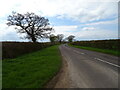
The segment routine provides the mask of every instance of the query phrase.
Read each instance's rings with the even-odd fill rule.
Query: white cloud
[[[86,25],[104,25],[108,24],[106,25],[114,24],[118,24],[118,19],[114,19],[116,20],[106,21],[102,21],[96,22],[85,24]]]
[[[109,39],[118,38],[118,31],[111,30],[107,30],[97,29],[97,28],[93,30],[83,30],[73,34],[77,37],[78,40],[82,39],[80,40],[84,39],[89,40],[92,39],[90,40],[94,39],[92,40],[97,39]]]
[[[0,24],[0,41],[17,41],[15,40],[20,41],[26,41],[22,39],[19,38],[25,35],[23,34],[19,34],[18,35],[17,30],[16,31],[14,26],[10,27],[9,27],[4,23],[2,24]]]
[[[2,0],[0,4],[0,20],[1,18],[0,25],[0,34],[1,34],[0,38],[2,37],[6,37],[9,35],[13,35],[11,36],[18,35],[14,32],[16,32],[13,28],[9,29],[6,27],[5,22],[3,19],[3,18],[7,19],[6,18],[12,11],[16,11],[20,13],[33,12],[40,15],[47,16],[51,17],[58,16],[58,18],[69,18],[69,19],[78,21],[83,22],[95,21],[98,20],[117,17],[118,9],[118,3],[116,3],[120,0],[100,0],[79,0],[8,0]],[[56,26],[54,27],[56,32],[55,33],[55,34],[62,33],[60,34],[70,35],[72,34],[76,36],[76,37],[85,38],[97,38],[108,37],[113,38],[111,37],[116,37],[117,33],[114,31],[105,30],[101,29],[97,29],[97,31],[95,27],[84,27],[81,31],[77,32],[76,31],[78,30],[78,26],[74,25],[70,25],[72,26]],[[100,21],[102,22],[89,23],[85,25],[94,25],[107,24],[111,24],[117,21]],[[12,34],[13,33],[15,34]]]
[[[109,39],[118,38],[118,31],[117,30],[113,31],[115,30],[108,30],[102,29],[98,27],[99,28],[93,27],[84,27],[81,29],[78,28],[78,26],[56,26],[55,29],[56,33],[55,31],[55,34],[64,34],[66,37],[70,35],[74,35],[77,40],[83,40],[84,39],[88,40],[92,39],[90,40],[95,39]]]
[[[16,30],[12,27],[8,27],[8,26],[4,24],[0,24],[1,28],[0,26],[0,41],[2,41],[6,40],[4,41],[9,40],[15,40],[13,41],[18,40],[19,40],[19,36],[16,32]]]
[[[54,27],[55,31],[54,33],[55,35],[60,34],[64,34],[66,36],[70,35],[77,30],[78,26],[75,25],[71,26],[73,25],[69,26],[56,26]]]
[[[77,40],[81,40],[85,39],[88,40],[92,39],[90,40],[95,39],[108,39],[112,38],[110,39],[116,38],[118,37],[118,33],[116,29],[115,31],[113,30],[104,30],[99,28],[91,27],[84,27],[81,29],[77,28],[79,27],[75,25],[73,26],[56,26],[54,27],[55,31],[55,32],[52,33],[56,35],[59,34],[64,34],[65,36],[66,37],[70,35],[74,35],[75,36]],[[3,32],[0,32],[1,36],[0,37],[2,40],[11,40],[15,41],[15,40],[19,41],[23,41],[19,39],[20,35],[16,33],[16,31],[12,28],[5,28],[7,29],[3,30]]]
[[[82,28],[82,30],[95,30],[95,28],[93,27],[86,27]]]
[[[59,15],[59,17],[71,18],[75,20],[77,20],[81,22],[93,21],[96,20],[103,19],[108,17],[113,16],[116,14],[117,14],[117,3],[114,3],[118,1],[119,0],[114,0],[114,2],[111,0],[103,0],[105,1],[100,0],[98,3],[98,0],[89,0],[91,1],[85,0],[54,0],[9,0],[11,1],[6,0],[2,0],[1,2],[0,9],[0,16],[4,16],[9,14],[13,11],[18,11],[16,12],[24,13],[28,11],[31,12],[33,12],[41,14],[44,16],[55,16]]]

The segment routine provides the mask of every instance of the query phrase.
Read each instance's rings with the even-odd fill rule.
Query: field
[[[112,54],[113,55],[120,56],[120,51],[119,47],[120,39],[116,39],[118,40],[102,40],[88,41],[79,41],[71,43],[71,47],[72,46],[83,49],[91,50],[100,52],[105,53]]]
[[[52,46],[52,44],[50,43],[39,43],[25,42],[2,42],[2,51],[3,55],[2,53],[2,59],[14,58],[19,56],[22,55],[36,51],[40,50],[47,47]]]
[[[2,77],[3,83],[2,81],[3,88],[40,88],[44,87],[45,84],[58,72],[61,66],[61,58],[60,53],[57,44],[57,46],[53,46],[43,49],[39,51],[27,54],[13,59],[7,59],[3,60],[2,65],[3,63],[2,75],[4,76]]]

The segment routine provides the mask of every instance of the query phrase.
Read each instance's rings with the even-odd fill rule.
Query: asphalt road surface
[[[118,57],[110,55],[97,52],[93,51],[85,50],[72,47],[68,46],[64,44],[59,47],[62,55],[66,60],[68,64],[68,73],[69,73],[68,77],[71,79],[72,87],[79,88],[118,88],[118,79],[119,73],[118,75],[118,70],[120,67],[118,64]]]

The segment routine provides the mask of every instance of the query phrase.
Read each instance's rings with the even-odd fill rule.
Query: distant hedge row
[[[44,48],[48,47],[52,45],[51,43],[39,43],[25,42],[2,42],[2,59],[13,58],[14,58],[21,55],[32,52],[39,50],[43,48]]]
[[[91,47],[103,49],[116,50],[118,51],[119,49],[120,43],[120,39],[115,39],[117,40],[99,40],[85,41],[79,41],[71,43],[71,44],[80,46]]]

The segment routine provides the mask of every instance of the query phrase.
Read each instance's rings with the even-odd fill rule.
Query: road
[[[59,47],[62,55],[65,59],[67,62],[68,66],[67,73],[68,71],[68,76],[66,76],[70,78],[70,80],[69,80],[71,84],[68,88],[72,87],[75,88],[118,88],[118,70],[120,67],[118,64],[118,57],[110,55],[97,52],[93,51],[85,50],[72,47],[66,45],[62,45]]]

